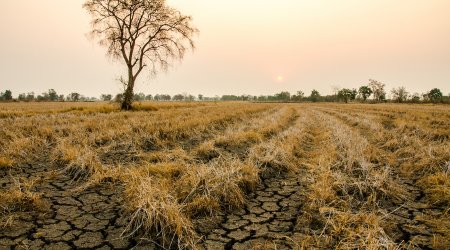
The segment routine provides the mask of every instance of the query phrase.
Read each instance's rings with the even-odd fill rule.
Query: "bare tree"
[[[193,36],[199,31],[192,25],[192,17],[183,15],[175,9],[168,6],[165,0],[87,0],[82,6],[92,15],[92,28],[91,35],[99,39],[100,45],[108,47],[108,55],[115,59],[123,59],[127,67],[129,77],[123,82],[125,86],[121,108],[127,110],[132,109],[133,89],[137,78],[146,67],[154,75],[160,70],[166,70],[172,60],[182,59],[187,51],[194,48]]]
[[[381,101],[385,100],[386,94],[385,89],[384,91],[385,84],[382,83],[378,81],[371,79],[369,79],[369,84],[368,84],[371,89],[375,100],[377,101]]]
[[[394,88],[391,90],[391,94],[393,95],[394,102],[395,101],[400,103],[407,100],[409,94],[406,90],[406,88],[402,86],[402,87]]]
[[[333,94],[336,98],[338,96],[339,92],[341,89],[339,85],[333,85],[331,86],[333,93]]]

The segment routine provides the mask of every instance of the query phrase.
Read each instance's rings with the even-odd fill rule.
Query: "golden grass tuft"
[[[450,209],[450,177],[448,176],[448,172],[442,172],[427,176],[420,180],[419,183],[424,189],[424,191],[429,198],[433,204],[439,205],[443,205],[447,207],[447,210]]]
[[[6,157],[1,157],[0,155],[0,168],[7,168],[11,167],[15,164],[14,160],[12,160]]]
[[[57,165],[61,166],[62,169],[72,175],[76,179],[83,179],[87,178],[96,172],[101,171],[106,167],[102,165],[97,154],[91,148],[80,145],[77,145],[62,143],[57,145],[51,157],[52,161]]]
[[[48,204],[41,198],[41,194],[31,191],[36,181],[35,179],[30,180],[18,179],[14,179],[14,185],[7,190],[0,190],[0,227],[5,227],[9,226],[13,223],[14,217],[14,213],[19,212],[36,211],[43,211],[48,208]]]
[[[169,249],[176,246],[180,248],[195,248],[197,237],[190,219],[183,214],[183,207],[171,193],[172,186],[165,181],[152,177],[143,177],[131,171],[127,175],[125,186],[125,197],[127,201],[127,208],[130,214],[130,223],[127,228],[127,234],[132,235],[143,231],[145,234],[157,236],[164,240],[163,245]]]
[[[197,165],[192,171],[186,171],[176,184],[178,196],[180,200],[189,207],[191,202],[195,200],[194,204],[198,207],[198,201],[203,200],[213,204],[219,204],[226,209],[241,208],[245,201],[245,193],[254,190],[259,180],[259,171],[257,167],[252,165],[246,164],[237,159],[228,159],[218,158],[206,164]],[[206,199],[197,197],[207,197]],[[207,213],[210,213],[214,210],[211,210]]]
[[[201,144],[196,148],[194,149],[193,153],[197,159],[201,160],[202,161],[209,161],[215,158],[220,156],[220,153],[215,146],[213,141],[211,140],[210,140]]]
[[[339,211],[335,209],[321,208],[320,213],[326,220],[322,233],[335,236],[340,239],[334,247],[337,249],[399,249],[399,246],[393,242],[390,238],[384,231],[380,224],[380,216],[372,212],[363,212],[355,213],[351,211]]]

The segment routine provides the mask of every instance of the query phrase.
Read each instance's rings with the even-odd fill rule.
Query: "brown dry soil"
[[[58,249],[58,250],[79,248],[114,249],[159,249],[158,244],[142,237],[136,236],[127,239],[120,234],[125,231],[128,221],[121,211],[120,190],[111,184],[103,184],[81,191],[76,191],[80,184],[64,173],[42,167],[24,166],[20,168],[0,169],[0,189],[8,189],[20,178],[34,178],[36,182],[32,191],[44,194],[42,198],[46,204],[42,211],[15,213],[13,225],[0,229],[0,249]],[[222,214],[214,218],[214,224],[204,220],[199,220],[197,226],[199,233],[205,236],[204,246],[208,249],[242,249],[250,245],[254,246],[260,243],[276,242],[280,249],[293,247],[295,235],[294,230],[296,219],[300,210],[301,198],[299,191],[300,184],[296,173],[288,176],[279,176],[275,178],[268,178],[261,182],[256,192],[250,197],[245,209],[239,210],[226,215]]]
[[[103,184],[80,191],[76,189],[83,184],[64,173],[41,164],[26,166],[9,169],[0,169],[0,190],[8,190],[20,178],[37,180],[31,191],[43,194],[43,199],[47,205],[40,211],[16,213],[13,222],[8,228],[0,227],[0,249],[131,249],[161,249],[157,242],[140,235],[129,237],[122,235],[128,224],[127,217],[121,207],[121,187],[111,184]],[[223,213],[211,218],[206,218],[196,221],[196,229],[203,238],[201,244],[204,249],[294,249],[311,235],[319,235],[324,225],[311,223],[308,228],[296,228],[296,221],[302,210],[302,201],[308,200],[304,197],[306,171],[282,175],[262,176],[262,180],[256,191],[249,195],[244,209]],[[385,229],[388,235],[398,243],[404,242],[412,249],[430,249],[435,236],[440,236],[439,240],[449,241],[442,232],[434,232],[433,225],[427,224],[427,220],[418,220],[422,216],[442,216],[443,209],[427,205],[422,191],[410,183],[403,183],[410,195],[407,200],[392,204],[386,204],[386,223],[395,227]]]
[[[128,222],[121,209],[121,190],[111,184],[104,184],[81,191],[76,190],[80,183],[72,180],[70,176],[41,166],[37,167],[28,166],[19,168],[0,170],[0,189],[7,189],[20,177],[38,179],[32,191],[42,193],[47,206],[41,211],[17,213],[11,226],[0,229],[0,249],[78,249],[82,248],[109,249],[161,249],[157,243],[141,235],[130,237],[123,237],[122,232],[124,232]],[[302,182],[299,178],[305,173],[293,173],[283,176],[264,178],[254,193],[249,196],[245,208],[211,218],[199,220],[196,226],[199,234],[205,236],[202,245],[206,249],[237,249],[260,248],[293,249],[310,235],[317,233],[321,230],[321,225],[310,225],[310,228],[296,228],[296,220],[302,210]],[[422,221],[416,220],[416,216],[437,216],[442,215],[441,209],[431,208],[421,201],[423,194],[411,184],[404,184],[410,186],[410,193],[413,198],[387,215],[387,220],[397,222],[397,227],[385,230],[398,242],[409,242],[414,244],[411,248],[429,249],[434,233],[428,225]]]
[[[244,249],[272,247],[276,245],[276,249],[293,249],[303,236],[295,228],[296,220],[301,210],[300,208],[302,199],[300,191],[302,190],[299,178],[300,174],[290,174],[287,176],[280,176],[273,178],[265,178],[258,187],[256,192],[250,196],[244,209],[234,211],[230,213],[217,216],[214,221],[200,221],[198,228],[200,234],[204,235],[204,239],[203,245],[205,249]]]
[[[156,249],[156,244],[137,236],[130,238],[126,238],[121,235],[128,223],[121,210],[121,203],[120,199],[121,190],[108,183],[81,191],[75,191],[80,184],[64,173],[41,166],[25,166],[9,170],[0,168],[0,189],[8,189],[19,178],[35,178],[37,181],[32,190],[43,194],[43,199],[46,204],[41,211],[17,213],[11,226],[4,228],[0,228],[0,249],[85,249],[91,248],[102,249]]]

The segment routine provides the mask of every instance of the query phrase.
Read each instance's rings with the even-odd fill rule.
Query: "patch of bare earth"
[[[281,175],[276,177],[264,179],[258,186],[256,192],[248,197],[248,201],[244,208],[225,214],[218,215],[214,220],[208,221],[202,221],[198,228],[199,233],[204,236],[203,248],[207,249],[250,249],[253,247],[262,247],[268,245],[276,245],[278,249],[292,249],[296,243],[294,239],[297,235],[295,235],[294,229],[297,217],[300,211],[301,201],[302,200],[300,190],[301,183],[297,174],[292,173],[287,175]]]
[[[42,203],[46,205],[36,211],[13,212],[8,214],[8,219],[12,221],[0,227],[0,249],[88,249],[92,248],[103,249],[127,249],[131,248],[138,249],[156,249],[156,243],[143,239],[139,235],[130,238],[123,234],[128,223],[127,218],[121,210],[122,204],[121,197],[122,189],[120,185],[102,184],[80,191],[79,190],[80,183],[75,181],[69,176],[61,172],[38,165],[34,166],[24,166],[20,168],[8,169],[0,169],[0,186],[2,190],[7,190],[20,179],[33,178],[37,180],[32,188],[33,192],[41,194]]]

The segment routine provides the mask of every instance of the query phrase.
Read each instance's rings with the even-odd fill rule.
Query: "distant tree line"
[[[20,93],[17,98],[13,98],[12,93],[9,89],[4,92],[0,93],[0,101],[11,101],[32,102],[34,101],[39,102],[58,102],[69,101],[78,102],[80,101],[85,102],[90,101],[90,102],[94,101],[98,101],[100,99],[93,97],[87,97],[75,92],[71,93],[67,95],[59,94],[53,89],[49,89],[48,91],[41,94],[37,95],[33,92],[24,93]]]
[[[353,102],[368,102],[372,103],[381,102],[412,103],[450,103],[450,95],[444,96],[441,90],[437,88],[434,88],[427,92],[422,94],[416,93],[409,93],[404,86],[395,88],[390,91],[391,97],[392,98],[388,99],[384,84],[378,81],[370,79],[368,84],[362,86],[357,89],[347,89],[349,88],[336,89],[335,94],[322,96],[318,91],[314,89],[309,96],[305,96],[304,91],[299,91],[294,95],[292,95],[286,91],[281,92],[272,96],[261,96],[253,98],[257,101],[296,102],[346,102],[344,103]]]
[[[368,102],[372,103],[381,102],[412,103],[450,103],[449,95],[444,96],[440,89],[434,88],[425,93],[409,93],[404,86],[395,88],[390,91],[390,99],[388,99],[384,84],[378,81],[370,79],[368,84],[352,89],[347,88],[335,89],[335,93],[331,95],[321,95],[318,90],[313,89],[308,97],[303,91],[297,91],[294,95],[287,91],[283,91],[272,95],[262,95],[258,96],[246,95],[227,95],[207,97],[200,94],[196,96],[186,93],[177,94],[172,96],[168,94],[155,94],[155,95],[140,93],[133,94],[133,101],[245,101],[268,102]],[[17,98],[13,98],[13,93],[9,90],[0,93],[0,101],[20,101],[25,102],[38,101],[67,101],[76,102],[99,101],[107,101],[123,103],[123,94],[118,94],[114,96],[110,94],[102,94],[99,98],[93,97],[87,97],[75,92],[65,95],[59,94],[53,89],[49,89],[48,91],[36,96],[34,92],[24,93],[19,94]]]

